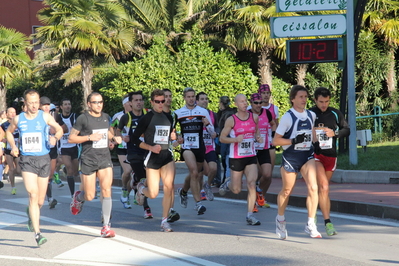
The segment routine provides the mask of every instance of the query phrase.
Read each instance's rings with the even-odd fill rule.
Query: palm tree
[[[26,50],[30,47],[29,38],[22,33],[20,33],[13,29],[9,29],[2,26],[0,26],[0,110],[6,110],[6,103],[7,85],[15,78],[22,78],[29,77],[30,73],[30,58]]]
[[[259,81],[261,84],[266,83],[272,85],[272,61],[271,57],[276,48],[283,46],[283,39],[274,39],[270,37],[270,18],[273,16],[294,15],[294,13],[276,13],[276,8],[273,1],[268,0],[248,1],[238,1],[224,1],[218,12],[210,17],[208,25],[206,25],[207,31],[210,31],[212,35],[222,38],[224,42],[235,50],[247,50],[251,52],[258,53],[258,67]]]
[[[127,13],[123,6],[116,0],[45,0],[44,2],[47,6],[38,12],[38,18],[45,26],[38,28],[37,33],[33,36],[38,40],[38,44],[42,44],[45,49],[49,49],[54,57],[58,57],[60,64],[69,64],[71,72],[81,68],[81,80],[83,92],[83,106],[87,105],[85,100],[92,90],[93,66],[93,60],[100,58],[114,65],[117,60],[132,53],[135,49],[135,33],[133,30],[134,23]],[[77,58],[80,65],[75,64]]]
[[[370,31],[374,32],[378,36],[384,41],[387,47],[387,52],[390,59],[391,60],[386,80],[389,96],[393,97],[396,91],[395,70],[395,52],[399,45],[399,21],[398,17],[399,9],[399,1],[381,0],[369,0],[366,7],[366,11],[363,17],[363,26]]]

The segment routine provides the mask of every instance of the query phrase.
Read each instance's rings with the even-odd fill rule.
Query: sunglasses
[[[89,103],[94,104],[103,104],[103,101],[92,101]]]
[[[262,104],[262,101],[254,101],[253,104]]]
[[[163,103],[161,104],[165,103],[165,100],[155,100],[153,101],[157,104]]]

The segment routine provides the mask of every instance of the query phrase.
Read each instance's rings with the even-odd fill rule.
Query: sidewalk
[[[333,212],[353,214],[383,218],[399,220],[399,184],[396,183],[397,173],[389,172],[376,172],[368,171],[366,176],[364,171],[344,171],[340,170],[338,173],[334,174],[330,188],[331,210]],[[289,206],[306,207],[306,199],[307,191],[306,184],[302,178],[298,178],[296,184],[289,201]],[[279,168],[275,167],[273,174],[273,181],[265,198],[270,203],[277,204],[277,195],[281,189],[282,183],[279,173]],[[179,162],[176,165],[175,189],[181,187],[187,174],[187,169],[185,163]],[[247,196],[246,186],[244,181],[242,192],[237,195],[229,192],[223,197],[246,200]],[[121,186],[120,177],[120,166],[115,165],[114,170],[114,186]],[[371,178],[375,174],[381,181],[381,177],[386,176],[385,180],[394,179],[393,183],[377,183]],[[212,188],[216,198],[221,196],[218,193],[218,188]],[[359,180],[366,183],[354,183]],[[336,180],[342,181],[338,184]],[[337,180],[336,174],[340,177]],[[348,173],[344,175],[342,172]]]

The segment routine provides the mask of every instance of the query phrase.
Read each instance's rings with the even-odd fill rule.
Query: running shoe
[[[73,215],[77,215],[78,214],[82,211],[82,206],[83,208],[84,201],[80,202],[77,199],[78,195],[82,192],[80,191],[76,191],[73,196],[72,202],[71,202],[70,206],[70,210]]]
[[[0,189],[4,187],[4,184],[1,180],[0,183]]]
[[[261,207],[266,208],[270,208],[271,206],[265,201],[264,205]]]
[[[264,206],[265,202],[265,200],[262,192],[260,192],[256,191],[256,204],[261,207]]]
[[[11,193],[12,195],[16,195],[16,188],[14,188],[16,187],[12,188]]]
[[[255,203],[253,210],[253,213],[258,213],[258,209]]]
[[[194,209],[196,210],[198,215],[203,215],[205,212],[206,211],[206,207],[201,204],[197,205],[196,205]]]
[[[276,233],[279,238],[283,240],[288,238],[288,233],[286,229],[286,221],[278,221],[276,217]]]
[[[188,197],[189,196],[185,195],[182,194],[183,190],[182,188],[178,188],[177,191],[178,196],[179,194],[180,199],[180,203],[181,207],[186,208],[187,208],[188,198]]]
[[[229,192],[228,184],[230,181],[230,177],[227,177],[224,183],[221,184],[219,188],[219,193],[222,197],[223,196],[225,195],[228,190]]]
[[[56,199],[52,199],[49,203],[49,209],[54,209],[57,204],[58,203]]]
[[[144,185],[144,184],[145,179],[143,179],[145,178],[141,179],[137,186],[137,193],[135,194],[135,198],[137,202],[138,205],[142,206],[144,202],[145,197],[146,196],[142,194],[142,191],[145,186]]]
[[[132,207],[130,203],[130,199],[128,198],[129,199],[125,202],[123,202],[123,207],[126,209],[131,209]]]
[[[204,183],[203,188],[205,192],[206,196],[206,199],[210,201],[213,201],[214,200],[214,196],[212,191],[211,188],[208,183]]]
[[[106,238],[108,238],[115,237],[115,233],[112,229],[111,231],[110,225],[107,225],[103,226],[103,227],[101,231],[101,237]]]
[[[168,223],[172,223],[179,220],[180,218],[179,212],[178,214],[175,210],[171,210],[169,213],[168,218],[167,216],[167,221]]]
[[[151,214],[151,210],[150,208],[146,208],[144,211],[144,219],[152,219],[153,217],[152,212]]]
[[[173,232],[173,230],[168,222],[162,222],[161,225],[161,231],[166,232]]]
[[[202,191],[201,189],[200,194],[201,201],[207,200],[205,191],[203,189]]]
[[[53,178],[54,178],[54,182],[58,185],[59,188],[63,187],[64,185],[59,177],[59,174],[58,173],[54,173]]]
[[[246,218],[247,224],[250,225],[259,225],[261,224],[259,220],[256,219],[254,215],[250,215],[250,216]]]
[[[310,235],[311,238],[322,238],[321,234],[318,232],[317,227],[315,224],[308,225],[308,223],[305,227],[305,232]]]
[[[41,233],[37,233],[35,236],[35,241],[36,239],[37,244],[39,247],[43,244],[47,242],[47,240],[43,235],[42,237]]]
[[[26,209],[27,217],[28,215],[28,220],[27,227],[30,232],[33,232],[34,230],[34,229],[31,218],[30,219],[29,209],[29,205]]]
[[[122,193],[120,199],[121,203],[125,203],[128,199],[129,194],[127,190],[126,189],[122,189]]]
[[[325,229],[328,236],[338,235],[336,234],[338,234],[334,227],[332,223],[328,223],[325,225]]]

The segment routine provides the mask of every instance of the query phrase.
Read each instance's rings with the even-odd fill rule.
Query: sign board
[[[319,36],[342,35],[346,33],[346,16],[343,14],[336,14],[332,15],[325,15],[305,16],[275,17],[271,18],[271,38],[277,38],[300,37]]]
[[[291,12],[310,11],[333,10],[345,10],[347,6],[347,0],[276,0],[276,4],[277,12]]]
[[[292,40],[286,41],[286,63],[289,64],[314,63],[334,62],[338,62],[343,60],[343,42],[342,38],[330,38],[326,39],[308,39]]]

